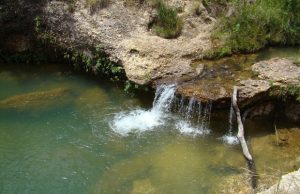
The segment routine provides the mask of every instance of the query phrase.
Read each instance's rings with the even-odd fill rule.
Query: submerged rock
[[[148,156],[141,155],[134,158],[129,159],[121,161],[115,164],[106,171],[101,178],[100,181],[97,182],[95,187],[93,193],[97,194],[100,193],[117,193],[121,189],[124,184],[133,182],[148,171],[151,166],[150,165],[151,158]],[[123,192],[126,193],[125,190],[130,190],[130,188],[123,188]]]
[[[33,92],[17,95],[0,101],[0,109],[10,108],[20,110],[38,108],[43,108],[51,106],[56,104],[62,100],[66,99],[69,93],[69,90],[65,88],[57,88],[47,91],[43,91]]]
[[[86,113],[103,112],[103,108],[106,104],[110,102],[109,99],[109,97],[106,92],[102,89],[98,87],[94,87],[96,88],[89,89],[83,92],[75,101],[75,105],[77,109],[81,112],[85,114]]]
[[[141,180],[137,180],[133,182],[133,189],[132,194],[155,194],[156,192],[155,188],[154,187],[149,179],[145,179]]]
[[[260,177],[258,184],[259,190],[262,190],[274,184],[278,180],[280,176],[286,173],[297,169],[300,167],[300,163],[297,159],[298,156],[300,156],[300,128],[291,128],[289,129],[278,129],[276,134],[275,132],[272,134],[259,137],[255,137],[250,139],[250,144],[252,149],[253,157],[255,158],[256,168],[257,172]]]
[[[226,194],[230,193],[239,194],[252,194],[253,192],[253,190],[250,183],[250,177],[248,173],[241,173],[243,174],[233,175],[229,176],[225,178],[224,179],[220,184],[216,186],[215,191],[213,188],[212,193]]]

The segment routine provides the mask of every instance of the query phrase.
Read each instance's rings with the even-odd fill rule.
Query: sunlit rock
[[[244,80],[240,81],[241,86],[239,88],[239,101],[248,100],[252,100],[253,102],[253,98],[257,97],[258,95],[265,94],[270,88],[271,87],[269,82],[265,80],[258,80],[246,79],[248,80]]]
[[[299,76],[300,74],[300,67],[293,63],[293,61],[288,59],[282,58],[274,58],[269,60],[263,61],[261,61],[253,65],[252,70],[257,73],[259,78],[267,80],[272,80],[272,81],[284,84],[300,84]]]
[[[262,192],[259,194],[298,194],[300,190],[300,168],[299,170],[285,175],[281,177],[280,181],[276,184],[269,188],[269,189]]]

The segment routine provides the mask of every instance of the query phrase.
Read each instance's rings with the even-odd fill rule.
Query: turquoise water
[[[160,193],[164,194],[173,193],[219,193],[224,190],[224,181],[229,181],[242,175],[247,166],[238,145],[226,145],[220,139],[228,130],[228,113],[219,113],[212,116],[209,126],[209,134],[195,136],[183,133],[176,129],[168,119],[165,124],[142,133],[134,132],[124,135],[114,132],[109,125],[115,117],[116,113],[141,107],[150,110],[154,96],[151,93],[134,97],[124,94],[122,87],[115,83],[92,78],[73,72],[67,67],[59,65],[45,65],[35,68],[23,66],[1,65],[0,72],[0,193],[81,193]],[[254,156],[257,160],[257,170],[269,172],[265,165],[285,171],[292,170],[291,165],[285,163],[293,160],[294,151],[283,160],[282,148],[274,146],[273,142],[268,144],[262,137],[269,137],[273,132],[273,124],[260,121],[245,123],[251,137],[257,142],[253,147]],[[169,118],[182,119],[175,113],[170,113]],[[264,150],[269,150],[270,154],[265,155]]]

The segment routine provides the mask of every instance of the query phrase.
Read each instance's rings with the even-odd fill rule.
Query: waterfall
[[[142,132],[147,131],[159,126],[164,125],[165,119],[168,115],[167,113],[169,112],[176,90],[176,85],[162,85],[157,88],[154,99],[153,106],[150,110],[137,109],[130,111],[125,111],[115,114],[113,121],[109,123],[110,127],[117,133],[123,135],[127,135],[131,132]]]
[[[211,103],[209,103],[204,107],[193,98],[189,99],[187,106],[185,106],[185,98],[175,100],[176,84],[171,85],[162,85],[157,88],[155,95],[152,108],[149,110],[140,109],[140,108],[129,111],[123,111],[115,114],[113,120],[109,124],[112,130],[119,134],[127,136],[130,133],[135,132],[139,133],[155,129],[156,128],[164,126],[169,126],[172,130],[174,127],[178,130],[183,134],[191,135],[193,136],[207,134],[209,133],[208,125],[209,125],[211,107]],[[171,107],[176,107],[177,112],[171,113]]]
[[[228,133],[226,134],[221,138],[223,141],[224,142],[231,145],[237,144],[239,143],[238,138],[234,135],[233,134],[233,115],[234,113],[233,104],[231,103],[229,115],[229,126]]]
[[[176,90],[176,86],[174,84],[172,85],[164,85],[160,86],[157,88],[153,104],[153,109],[152,107],[151,111],[165,112],[167,112],[169,111],[175,95]]]
[[[182,117],[184,119],[180,119],[175,125],[178,130],[182,133],[187,134],[194,136],[201,135],[209,134],[209,128],[208,128],[210,120],[211,106],[211,102],[207,103],[204,107],[202,106],[201,102],[197,102],[193,96],[192,98],[190,98],[186,107],[184,105],[184,98],[180,99],[179,113]]]

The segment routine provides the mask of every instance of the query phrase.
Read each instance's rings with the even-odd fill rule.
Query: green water
[[[159,193],[163,194],[174,193],[219,193],[228,187],[235,187],[231,183],[243,175],[247,166],[238,145],[226,145],[219,138],[228,132],[228,117],[227,112],[213,115],[209,127],[211,131],[209,135],[201,136],[192,136],[180,133],[169,124],[143,133],[133,133],[127,136],[122,136],[116,133],[109,127],[109,123],[113,118],[115,113],[136,107],[151,108],[153,99],[153,94],[143,96],[133,97],[124,94],[121,87],[116,84],[103,80],[94,79],[72,72],[68,68],[57,65],[45,65],[35,68],[23,66],[1,65],[0,72],[0,193],[8,194],[13,193],[59,193],[63,194],[70,193],[110,193]],[[271,173],[273,169],[279,170],[281,174],[300,166],[294,161],[295,154],[299,154],[299,148],[289,154],[283,152],[283,148],[275,145],[273,139],[273,123],[262,121],[246,122],[246,128],[253,141],[252,147],[257,166],[258,172]],[[58,90],[63,88],[64,92],[55,97],[50,93]],[[36,101],[32,102],[30,98],[41,95],[41,91],[49,97],[45,98],[35,97]],[[27,103],[23,104],[25,98]],[[229,183],[224,185],[224,181]]]

